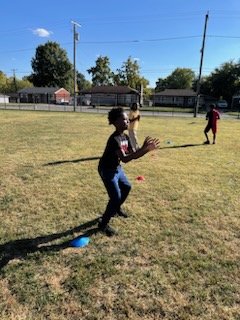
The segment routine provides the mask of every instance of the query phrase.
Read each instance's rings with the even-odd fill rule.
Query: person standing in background
[[[130,141],[133,149],[136,151],[139,149],[139,145],[137,137],[137,132],[140,119],[139,103],[133,103],[131,107],[131,110],[128,117],[129,119],[129,126],[128,128]]]
[[[214,108],[216,107],[215,104],[212,104],[208,107],[211,109],[207,112],[206,116],[206,120],[208,120],[208,123],[206,127],[205,128],[204,133],[206,137],[207,140],[203,143],[206,144],[210,144],[210,143],[207,132],[208,133],[212,128],[213,138],[213,143],[214,145],[216,141],[217,125],[217,120],[220,119],[220,113]]]

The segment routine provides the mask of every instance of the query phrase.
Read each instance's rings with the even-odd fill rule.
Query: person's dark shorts
[[[207,124],[207,125],[204,131],[205,133],[209,132],[212,127],[211,124]]]

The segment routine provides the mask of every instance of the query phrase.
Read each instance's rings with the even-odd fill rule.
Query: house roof
[[[93,87],[83,90],[80,91],[80,94],[91,94],[95,93],[114,94],[138,94],[140,93],[136,90],[127,86],[95,86],[97,87]]]
[[[19,97],[18,93],[6,93],[6,95],[12,98],[18,98]]]
[[[60,89],[64,89],[65,90],[64,88],[54,87],[26,87],[18,91],[18,93],[33,94],[53,94],[60,90]]]
[[[155,95],[166,96],[170,96],[191,97],[195,97],[197,93],[191,89],[166,89],[163,91],[155,93]]]

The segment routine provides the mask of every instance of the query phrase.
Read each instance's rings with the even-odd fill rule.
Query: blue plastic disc
[[[89,242],[89,238],[87,237],[79,237],[81,238],[77,238],[71,241],[71,245],[75,247],[82,247],[86,246]]]

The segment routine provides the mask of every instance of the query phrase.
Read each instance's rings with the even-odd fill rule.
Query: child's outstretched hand
[[[144,142],[142,148],[147,152],[157,149],[161,148],[160,147],[160,140],[156,138],[152,138],[148,136],[149,137],[146,137]]]

